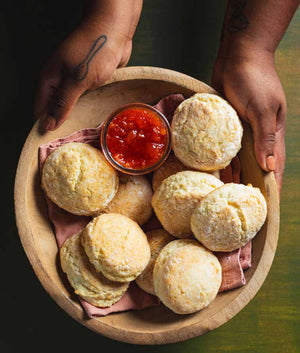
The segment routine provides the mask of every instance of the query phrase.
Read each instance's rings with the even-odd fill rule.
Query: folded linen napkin
[[[79,298],[82,306],[89,318],[104,316],[114,312],[120,312],[128,310],[139,310],[161,304],[158,298],[143,291],[133,282],[122,298],[115,304],[107,308],[99,308],[94,306]],[[223,276],[220,291],[223,291],[239,287],[245,284],[245,279],[243,269],[251,267],[251,242],[244,247],[229,253],[215,253],[221,262]],[[55,228],[55,235],[59,249],[67,238],[83,229],[91,219],[90,217],[73,215],[60,208],[45,196],[48,208],[48,215]],[[101,126],[94,128],[89,128],[80,130],[64,138],[57,139],[39,147],[39,167],[41,172],[45,160],[50,153],[63,144],[70,142],[81,142],[90,144],[97,148],[100,148],[100,134]],[[154,107],[163,112],[170,122],[174,112],[177,107],[185,98],[180,94],[173,94],[160,100]],[[221,172],[221,179],[225,182],[239,182],[240,167],[238,158],[228,167]],[[161,227],[160,223],[154,215],[147,224],[143,227],[144,231]]]

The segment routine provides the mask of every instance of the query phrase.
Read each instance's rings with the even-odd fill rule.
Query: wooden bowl
[[[84,94],[74,108],[69,118],[58,130],[41,135],[38,128],[38,123],[35,124],[27,139],[21,154],[16,175],[15,188],[15,207],[17,224],[22,244],[26,253],[37,276],[48,293],[68,314],[91,330],[116,340],[138,344],[162,344],[182,341],[205,333],[225,323],[242,309],[255,295],[265,279],[270,268],[276,250],[279,226],[279,210],[277,190],[273,173],[264,174],[257,164],[254,156],[252,136],[249,128],[245,129],[242,148],[240,153],[242,168],[242,181],[259,187],[267,200],[268,208],[267,221],[253,242],[253,266],[245,272],[247,284],[241,288],[222,293],[206,308],[199,312],[191,315],[176,315],[162,305],[161,306],[138,311],[132,311],[91,319],[87,318],[62,273],[58,259],[58,250],[52,228],[48,218],[38,173],[38,146],[54,139],[68,135],[76,130],[87,127],[95,127],[113,111],[118,107],[127,103],[136,102],[155,103],[164,96],[174,93],[181,93],[188,97],[197,92],[215,92],[212,88],[201,82],[184,74],[164,69],[148,67],[132,67],[117,70],[110,81],[97,89]]]

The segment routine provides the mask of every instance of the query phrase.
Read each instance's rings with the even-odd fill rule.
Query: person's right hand
[[[116,9],[113,9],[113,14],[110,16],[109,9],[105,12],[102,8],[101,16],[95,17],[88,17],[67,37],[48,61],[41,73],[35,101],[35,105],[34,114],[37,119],[42,117],[44,130],[53,130],[57,128],[67,119],[68,115],[77,101],[84,91],[98,87],[110,77],[117,67],[125,66],[130,58],[132,46],[132,39],[140,14],[142,1],[132,0],[127,3],[129,14],[123,13],[123,16],[116,16]],[[102,2],[109,7],[114,2],[104,1]],[[133,8],[130,8],[130,2]]]
[[[285,144],[284,140],[286,121],[286,101],[284,92],[275,69],[274,58],[272,53],[261,51],[257,49],[242,56],[236,56],[232,55],[227,57],[218,58],[215,64],[212,80],[213,87],[225,96],[225,97],[237,111],[240,117],[251,125],[254,137],[256,159],[261,168],[267,172],[274,171],[278,186],[279,193],[281,189],[285,163]]]

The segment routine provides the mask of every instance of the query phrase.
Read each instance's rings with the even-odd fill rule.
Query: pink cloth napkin
[[[137,286],[135,282],[131,282],[129,288],[120,300],[116,303],[111,306],[106,308],[102,308],[96,307],[92,305],[80,298],[79,299],[82,306],[87,314],[89,318],[100,316],[105,316],[111,313],[117,312],[121,312],[129,310],[141,310],[150,307],[156,306],[160,304],[160,300],[155,296],[149,294],[145,292]]]
[[[230,253],[215,253],[221,262],[223,276],[220,292],[242,286],[246,283],[243,270],[251,267],[251,242],[242,248]],[[104,316],[114,312],[120,312],[128,310],[139,310],[161,304],[158,298],[143,291],[133,282],[122,298],[115,304],[107,308],[99,308],[94,306],[79,298],[82,306],[89,317]],[[45,196],[48,208],[48,215],[55,228],[55,235],[59,249],[67,238],[83,229],[90,220],[90,217],[73,215],[61,209]],[[100,132],[101,126],[94,128],[82,129],[64,138],[57,139],[47,144],[40,146],[39,151],[39,167],[41,172],[45,160],[49,154],[61,145],[70,142],[81,142],[90,144],[97,148],[100,148]],[[160,100],[154,107],[163,112],[169,121],[171,122],[175,109],[185,98],[180,94],[173,94]],[[228,167],[221,172],[221,179],[225,182],[239,182],[240,167],[238,158]],[[143,227],[144,231],[160,228],[162,227],[155,215]]]

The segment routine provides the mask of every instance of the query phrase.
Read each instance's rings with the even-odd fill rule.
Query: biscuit
[[[197,204],[204,196],[217,187],[224,185],[221,181],[212,175],[205,173],[194,171],[183,171],[170,176],[165,179],[159,187],[154,193],[152,200],[152,205],[156,215],[165,230],[177,238],[183,238],[191,236],[191,228],[190,221],[193,210]]]
[[[148,293],[155,295],[153,280],[153,272],[155,261],[163,247],[171,241],[176,239],[169,234],[169,233],[162,229],[156,229],[146,233],[151,252],[151,258],[146,268],[136,280],[136,282],[141,289]]]
[[[118,177],[116,172],[106,160],[102,153],[97,149],[87,144],[81,143],[68,143],[59,147],[47,157],[42,170],[42,187],[50,199],[61,208],[75,215],[92,215],[104,209],[116,194],[118,187]]]
[[[150,259],[150,248],[145,234],[136,222],[121,214],[110,213],[108,214],[103,214],[93,219],[83,230],[81,239],[82,243],[91,263],[95,266],[96,270],[101,272],[107,278],[113,281],[124,282],[129,282],[135,279],[147,266]]]
[[[117,193],[113,199],[108,205],[103,212],[110,213],[117,213],[122,214],[137,222],[140,226],[148,221],[152,214],[152,210],[151,201],[153,193],[149,182],[146,177],[142,176],[132,176],[120,173],[119,176],[119,188]]]
[[[93,265],[89,261],[81,244],[81,233],[78,233],[66,240],[60,250],[60,257],[62,269],[67,275],[68,279],[76,294],[91,304],[100,307],[107,307],[117,302],[121,298],[128,288],[128,284],[126,283],[113,282],[109,280],[100,273],[96,271]]]
[[[202,171],[212,171],[225,168],[241,148],[241,142],[243,131],[242,125],[236,112],[225,100],[214,94],[202,93],[198,93],[182,102],[176,109],[172,123],[172,143],[174,152],[177,158],[185,165],[190,168]]]
[[[221,266],[216,256],[206,249],[194,239],[181,239],[173,241],[166,245],[160,253],[155,263],[153,275],[154,285],[155,291],[160,300],[170,309],[178,314],[189,314],[200,310],[209,305],[215,298],[221,285],[222,277],[222,271]]]
[[[182,164],[176,157],[175,155],[171,155],[162,166],[153,172],[152,184],[152,188],[155,192],[156,191],[158,187],[159,187],[163,180],[172,175],[178,173],[178,172],[187,170],[187,167]],[[220,175],[219,170],[214,170],[216,171],[208,171],[207,173],[211,174],[220,179]]]
[[[267,211],[266,201],[259,188],[240,184],[228,183],[213,191],[203,198],[194,210],[192,215],[191,222],[192,230],[195,236],[204,246],[213,251],[221,251],[223,252],[232,251],[244,245],[255,236],[265,222]]]
[[[161,184],[163,180],[172,175],[185,170],[188,169],[174,156],[176,155],[170,155],[166,161],[162,164],[163,165],[153,172],[152,187],[155,192],[157,189]]]

